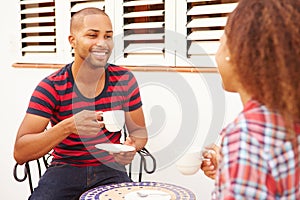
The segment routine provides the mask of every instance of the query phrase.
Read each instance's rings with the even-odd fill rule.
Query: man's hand
[[[100,129],[104,127],[104,125],[105,124],[97,122],[101,120],[101,116],[94,111],[84,110],[78,113],[73,116],[73,126],[71,129],[73,133],[80,135],[95,135],[99,133]]]
[[[126,165],[131,163],[134,158],[135,154],[136,154],[136,150],[128,152],[112,153],[112,154],[114,157],[115,161],[123,165]],[[133,140],[129,137],[127,137],[125,143],[124,141],[124,145],[127,145],[135,147],[135,144]]]

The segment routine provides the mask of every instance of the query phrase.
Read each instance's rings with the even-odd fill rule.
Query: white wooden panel
[[[30,46],[22,48],[22,51],[25,52],[54,52],[56,47],[52,45],[45,45],[41,46]]]
[[[55,36],[28,36],[30,37],[26,37],[22,39],[22,42],[54,42],[55,40]]]
[[[216,53],[219,47],[220,43],[217,41],[193,41],[188,51],[188,54],[191,55],[191,54],[196,55],[212,55]]]
[[[54,12],[54,8],[55,8],[54,6],[50,6],[48,7],[44,7],[30,8],[22,10],[21,9],[21,14],[30,14],[41,13]]]
[[[153,11],[149,11],[133,12],[127,13],[123,15],[124,18],[128,18],[141,17],[159,16],[163,16],[164,14],[164,10],[157,10]]]
[[[195,31],[193,32],[189,35],[188,35],[187,39],[190,40],[219,40],[224,32],[224,30],[211,30],[207,31]]]
[[[164,22],[150,22],[146,23],[134,23],[126,25],[125,24],[123,28],[126,29],[135,29],[150,28],[162,28],[164,24]]]
[[[192,65],[192,66],[199,67],[217,67],[216,61],[215,59],[215,55],[191,55],[189,58],[189,60]]]
[[[84,8],[89,7],[96,7],[103,10],[105,5],[105,3],[103,2],[85,2],[83,3],[78,3],[74,5],[71,9],[71,12],[76,12]]]
[[[136,44],[137,43],[128,45],[128,47],[124,49],[124,53],[130,53],[141,54],[145,54],[150,53],[150,54],[154,53],[161,54],[164,48],[164,44],[160,43],[140,43]]]
[[[70,0],[70,2],[85,2],[89,0],[87,0]]]
[[[163,0],[141,0],[137,1],[131,1],[123,3],[124,8],[125,7],[136,6],[147,5],[162,4],[163,2]]]
[[[54,32],[55,30],[55,26],[48,26],[44,27],[40,26],[41,27],[33,27],[25,28],[20,31],[23,33],[35,33]]]
[[[194,19],[190,22],[187,25],[188,28],[203,27],[209,27],[224,26],[226,25],[227,17],[213,17],[211,18],[200,18]]]
[[[40,23],[53,22],[55,21],[55,17],[49,16],[51,17],[38,17],[26,18],[22,20],[21,21],[22,24],[29,23]]]
[[[164,34],[163,33],[159,34],[133,34],[126,36],[125,35],[123,39],[126,40],[134,40],[132,41],[136,40],[138,41],[139,40],[160,40],[164,39]]]
[[[20,1],[20,3],[21,5],[32,4],[45,3],[54,2],[54,0],[24,0]]]
[[[199,2],[206,2],[217,1],[219,0],[187,0],[188,3]]]
[[[229,3],[225,4],[219,4],[207,5],[195,6],[188,11],[187,14],[188,15],[200,15],[211,14],[224,13],[228,13],[232,12],[237,5],[237,3]]]

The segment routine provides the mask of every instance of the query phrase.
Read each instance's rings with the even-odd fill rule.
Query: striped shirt
[[[224,199],[228,200],[235,199],[276,200],[282,199],[287,200],[296,200],[300,198],[300,124],[295,124],[295,130],[297,137],[293,142],[286,140],[286,131],[282,117],[278,113],[272,112],[256,101],[250,100],[245,106],[244,110],[240,113],[238,117],[222,131],[221,158],[217,174],[215,191],[213,193],[213,199]]]
[[[75,85],[71,69],[72,62],[42,80],[35,89],[30,100],[27,113],[49,118],[52,126],[67,118],[71,117],[75,114],[83,110],[92,110],[99,111],[118,110],[131,111],[137,109],[142,106],[140,94],[137,82],[133,74],[125,68],[109,64],[105,70],[106,76],[105,85],[103,90],[99,95],[94,98],[88,98],[82,95]],[[76,166],[92,166],[114,162],[113,157],[106,152],[95,148],[95,144],[102,143],[120,143],[121,132],[109,132],[103,127],[96,136],[91,136],[71,134],[53,149],[53,159],[52,163],[70,164]]]

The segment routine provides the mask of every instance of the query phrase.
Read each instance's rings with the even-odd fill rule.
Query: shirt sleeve
[[[222,159],[220,163],[218,180],[217,181],[217,186],[219,195],[219,199],[224,199],[228,200],[233,199],[268,199],[268,189],[266,185],[268,170],[267,158],[264,156],[263,149],[257,139],[251,135],[247,129],[247,126],[237,126],[235,129],[225,133],[222,145]]]
[[[27,113],[28,113],[40,116],[47,118],[50,118],[55,108],[57,101],[56,95],[57,93],[53,86],[53,85],[49,79],[45,78],[38,84],[33,92],[27,109]]]

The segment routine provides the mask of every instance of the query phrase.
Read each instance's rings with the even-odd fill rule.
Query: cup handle
[[[103,111],[100,111],[96,112],[97,116],[96,116],[98,119],[98,116],[102,117],[102,120],[100,120],[96,119],[97,122],[100,123],[104,123],[103,116],[104,111],[103,113]]]

